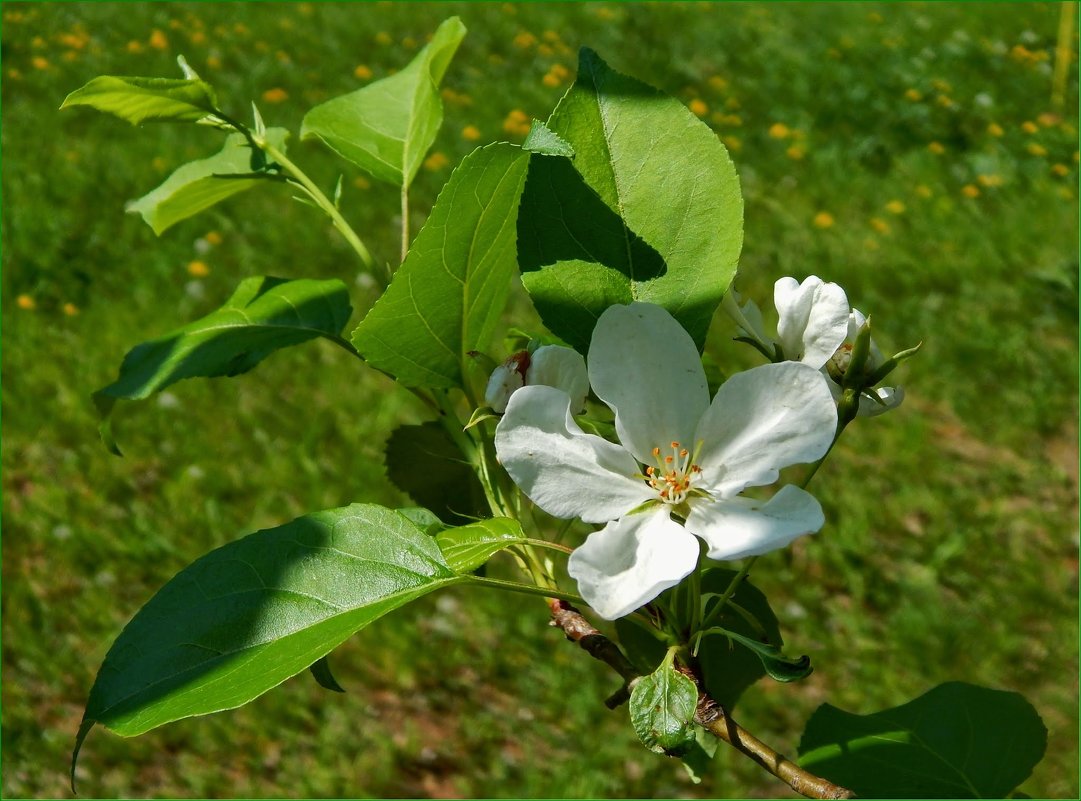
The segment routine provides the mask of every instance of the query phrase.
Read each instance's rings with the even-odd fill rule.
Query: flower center
[[[651,487],[658,492],[661,500],[666,503],[674,505],[681,504],[692,491],[694,482],[701,473],[701,468],[693,462],[693,456],[686,448],[682,448],[678,442],[672,441],[670,445],[671,453],[662,457],[662,450],[658,447],[653,448],[652,454],[656,463],[655,466],[647,466],[644,477]]]

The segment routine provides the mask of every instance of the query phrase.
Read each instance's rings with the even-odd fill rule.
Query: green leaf
[[[61,109],[82,105],[89,106],[103,112],[111,113],[136,125],[146,122],[197,122],[216,110],[217,101],[212,87],[204,81],[194,80],[137,77],[100,76],[68,95],[62,103]]]
[[[551,130],[545,123],[534,119],[530,130],[522,145],[523,149],[537,154],[573,158],[574,150],[570,145]]]
[[[125,209],[130,213],[139,213],[159,236],[171,226],[256,185],[260,181],[277,176],[269,170],[262,151],[252,149],[247,139],[239,132],[228,136],[222,150],[208,158],[187,163],[176,170],[158,187],[146,195],[129,203]],[[279,150],[283,150],[289,133],[283,128],[271,128],[266,133],[266,139]]]
[[[526,541],[519,522],[509,518],[491,518],[456,528],[443,530],[436,534],[435,538],[449,566],[457,573],[468,573],[483,565],[495,554],[512,545]]]
[[[177,574],[139,611],[110,648],[89,696],[79,743],[95,722],[125,736],[133,736],[174,720],[239,707],[305,669],[371,622],[419,596],[464,580],[449,568],[434,540],[398,512],[372,505],[358,505],[310,514],[279,527],[258,532],[210,552]]]
[[[419,168],[442,123],[443,109],[438,87],[449,63],[466,32],[465,27],[457,17],[452,17],[441,24],[426,47],[401,71],[348,94],[330,100],[310,110],[302,121],[301,139],[317,138],[344,158],[370,173],[374,178],[400,186],[408,186]]]
[[[408,519],[430,536],[434,536],[446,526],[436,515],[426,508],[418,507],[404,507],[396,510]]]
[[[502,313],[515,269],[515,224],[529,153],[506,143],[482,147],[465,158],[455,170],[390,286],[353,333],[353,343],[368,361],[408,386],[447,388],[460,386],[468,352],[484,350]]]
[[[810,664],[810,658],[805,655],[798,658],[786,657],[777,646],[718,627],[710,628],[707,633],[717,633],[725,636],[748,648],[758,656],[767,674],[776,681],[783,682],[789,682],[801,679],[810,675],[813,669]]]
[[[312,664],[309,669],[319,685],[328,690],[341,693],[345,692],[344,688],[340,685],[332,674],[327,656],[323,656]]]
[[[674,669],[670,656],[655,672],[637,680],[632,690],[629,705],[632,726],[640,739],[646,747],[655,752],[678,756],[691,750],[696,742],[695,736],[694,719],[698,696],[694,682]]]
[[[699,784],[708,773],[719,742],[717,738],[696,723],[694,727],[695,735],[695,743],[680,757],[691,780],[695,784]]]
[[[827,704],[818,708],[808,723],[799,745],[800,765],[865,797],[894,798],[1004,798],[1030,775],[1046,749],[1047,731],[1034,707],[1019,693],[995,690],[961,682],[950,682],[938,686],[918,698],[900,706],[867,715],[854,715]]]
[[[612,71],[593,51],[582,49],[577,81],[554,111],[546,126],[575,150],[574,165],[554,157],[533,159],[522,203],[519,230],[519,254],[524,282],[543,321],[553,332],[584,353],[597,317],[611,304],[644,301],[661,305],[680,321],[701,348],[711,317],[734,275],[742,241],[742,199],[734,166],[715,134],[678,101],[637,80]]]
[[[104,421],[102,433],[111,449],[116,449],[107,423],[116,401],[143,399],[180,380],[193,377],[235,376],[252,369],[273,351],[318,337],[325,337],[350,350],[350,346],[338,336],[351,314],[347,289],[341,281],[291,280],[269,277],[253,277],[243,281],[223,307],[200,319],[165,335],[138,345],[125,356],[116,381],[95,393],[94,400]]]
[[[735,645],[723,637],[704,637],[697,654],[705,691],[726,709],[733,709],[743,692],[766,674],[763,662],[755,652]],[[748,621],[732,606],[727,607],[715,621],[716,625],[756,642],[766,641],[780,650],[784,646],[778,622],[764,594],[745,578],[731,599],[757,621],[757,626]],[[723,594],[737,574],[735,570],[713,568],[704,572],[701,589],[705,593]]]
[[[422,424],[401,426],[392,433],[386,444],[385,455],[388,476],[398,488],[409,494],[413,501],[434,513],[442,521],[449,524],[461,524],[475,519],[487,509],[483,488],[472,469],[440,424],[435,421]]]

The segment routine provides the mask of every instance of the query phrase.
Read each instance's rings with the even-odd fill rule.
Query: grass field
[[[812,655],[816,673],[794,686],[762,682],[741,701],[740,722],[791,755],[805,721],[822,701],[863,713],[900,703],[952,678],[1025,693],[1050,729],[1048,755],[1022,789],[1035,797],[1078,797],[1078,165],[1076,36],[1062,107],[1051,102],[1058,4],[404,4],[2,3],[3,645],[2,791],[5,797],[67,797],[67,759],[91,681],[113,637],[164,581],[207,549],[306,512],[363,500],[401,506],[406,500],[384,477],[381,445],[397,423],[423,420],[423,409],[390,383],[319,343],[279,353],[243,379],[186,382],[120,413],[121,460],[100,446],[90,392],[109,383],[129,347],[216,308],[243,276],[340,277],[352,286],[357,314],[373,301],[350,249],[320,218],[279,188],[249,193],[156,237],[123,203],[155,187],[176,165],[219,148],[215,132],[157,125],[139,129],[86,110],[56,111],[65,95],[98,74],[176,76],[181,52],[239,116],[256,100],[268,124],[296,129],[310,106],[403,66],[443,18],[458,13],[470,31],[445,79],[446,124],[413,191],[414,231],[455,163],[479,143],[512,138],[518,113],[544,118],[573,79],[577,47],[590,45],[614,67],[674,93],[715,128],[734,156],[747,203],[739,289],[766,307],[777,276],[814,274],[843,284],[855,306],[872,314],[883,349],[926,345],[899,373],[908,398],[898,412],[855,424],[814,484],[829,521],[821,534],[761,560],[754,579],[773,601],[792,652]],[[130,741],[97,730],[85,745],[78,776],[88,797],[457,797],[770,797],[786,788],[723,748],[702,785],[692,785],[680,765],[639,747],[622,711],[608,712],[600,702],[616,687],[615,675],[560,639],[537,601],[456,591],[422,601],[366,629],[331,657],[344,697],[301,675],[238,711],[179,722]],[[397,253],[397,193],[346,168],[342,210],[382,261]],[[328,190],[342,166],[316,145],[293,140],[290,153]],[[755,363],[719,316],[709,350],[723,365]]]

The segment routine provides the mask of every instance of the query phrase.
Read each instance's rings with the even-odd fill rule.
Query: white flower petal
[[[504,363],[496,367],[491,374],[485,393],[485,403],[496,412],[501,412],[505,411],[507,404],[512,393],[521,388],[524,384],[522,376],[514,367]]]
[[[705,541],[709,545],[708,557],[717,560],[733,560],[764,553],[784,547],[800,536],[818,531],[824,523],[824,516],[820,505],[812,495],[793,485],[785,485],[766,504],[746,498],[737,498],[719,501],[700,500],[693,505],[687,520],[687,528]]]
[[[622,448],[599,437],[584,433],[573,419],[569,410],[571,399],[565,392],[548,386],[526,386],[514,392],[508,403],[507,410],[496,429],[495,444],[499,460],[515,482],[529,498],[548,513],[560,518],[580,518],[587,522],[599,523],[613,520],[655,495],[644,481],[633,477],[640,469],[634,458]]]
[[[779,316],[778,336],[787,359],[802,362],[819,369],[830,359],[845,340],[849,330],[849,304],[844,290],[837,284],[824,282],[816,276],[810,276],[801,284],[791,277],[780,278],[775,284],[774,297]]]
[[[613,620],[628,614],[676,584],[695,569],[700,551],[698,540],[683,527],[670,519],[668,505],[661,505],[658,509],[624,517],[591,534],[571,555],[568,562],[568,574],[578,582],[579,592],[596,613],[605,619]]]
[[[708,387],[697,349],[689,335],[667,311],[653,304],[635,303],[626,306],[611,306],[602,314],[596,325],[589,350],[588,369],[592,389],[616,414],[616,430],[621,443],[642,463],[653,463],[652,448],[658,447],[667,452],[671,442],[690,443],[699,418],[709,405]]]
[[[558,346],[542,346],[532,354],[525,381],[526,385],[544,385],[561,389],[572,398],[571,410],[575,413],[583,412],[589,389],[589,382],[584,358],[576,351],[570,348]]]
[[[824,455],[835,435],[837,422],[836,406],[823,374],[807,365],[793,361],[760,366],[733,376],[722,385],[695,433],[695,443],[704,443],[697,460],[703,474],[699,485],[718,498],[729,498],[747,487],[766,485],[776,480],[780,469],[792,464],[812,462]]]

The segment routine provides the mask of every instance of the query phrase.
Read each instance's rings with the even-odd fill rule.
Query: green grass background
[[[501,139],[511,111],[545,118],[568,84],[578,46],[590,45],[614,66],[681,97],[724,137],[737,164],[747,205],[740,288],[766,308],[777,276],[814,274],[843,284],[855,306],[873,314],[879,343],[891,350],[925,341],[923,352],[898,372],[909,397],[898,412],[854,425],[814,485],[829,519],[822,533],[761,560],[754,580],[771,597],[792,652],[811,654],[817,671],[796,686],[762,682],[741,701],[739,720],[785,753],[794,753],[804,721],[824,701],[861,713],[901,703],[946,680],[960,679],[1025,693],[1050,729],[1048,755],[1023,788],[1035,797],[1078,797],[1077,65],[1071,60],[1064,108],[1050,105],[1058,4],[370,4],[2,4],[3,354],[3,795],[65,798],[68,755],[91,681],[113,637],[163,582],[207,549],[306,512],[356,501],[406,502],[384,477],[381,445],[396,424],[424,419],[408,395],[318,342],[275,355],[244,379],[184,382],[156,400],[120,409],[121,460],[100,447],[89,393],[109,382],[129,346],[212,310],[249,274],[343,278],[361,310],[373,301],[353,254],[321,218],[277,187],[243,196],[157,237],[122,205],[158,184],[177,164],[215,152],[221,136],[209,130],[153,125],[140,130],[86,110],[56,111],[64,95],[98,74],[179,76],[174,57],[182,52],[237,116],[257,100],[267,123],[297,129],[307,107],[403,66],[445,16],[460,14],[470,31],[446,77],[446,123],[413,194],[415,231],[454,163],[478,143]],[[83,793],[100,797],[235,796],[774,796],[786,788],[723,747],[704,784],[692,785],[678,764],[642,750],[621,711],[601,706],[616,678],[550,629],[537,601],[455,590],[377,622],[331,657],[346,696],[329,694],[303,674],[240,710],[179,722],[130,741],[96,730],[78,768]],[[393,261],[398,239],[396,190],[369,183],[314,144],[293,142],[291,153],[328,190],[344,168],[343,210],[380,259]],[[755,362],[718,317],[710,350],[726,368]]]

